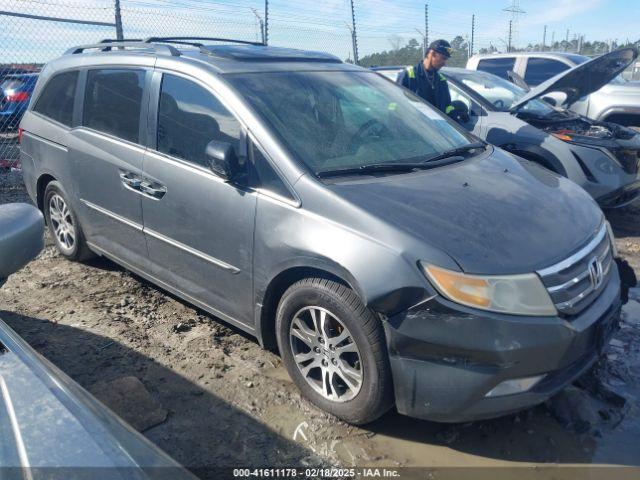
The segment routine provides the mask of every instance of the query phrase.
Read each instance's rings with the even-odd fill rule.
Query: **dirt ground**
[[[83,386],[94,392],[102,382],[136,376],[167,413],[166,419],[143,433],[179,462],[193,469],[211,466],[272,466],[315,465],[323,462],[346,466],[515,466],[537,464],[591,464],[640,465],[640,384],[640,289],[632,290],[630,303],[624,309],[622,326],[594,374],[544,405],[499,419],[465,424],[445,425],[411,419],[392,411],[366,428],[352,427],[323,413],[301,397],[275,354],[262,350],[255,340],[100,257],[84,264],[67,262],[60,257],[49,241],[43,253],[23,270],[13,275],[0,291],[0,316],[41,353]],[[619,250],[640,275],[640,207],[629,207],[608,215],[614,227]],[[29,201],[22,187],[20,171],[0,173],[0,203]],[[126,418],[130,412],[120,412]]]

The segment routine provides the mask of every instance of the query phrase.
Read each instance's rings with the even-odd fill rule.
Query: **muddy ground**
[[[278,355],[262,350],[255,340],[100,257],[82,265],[63,260],[49,243],[39,258],[11,278],[0,291],[0,316],[41,353],[88,390],[100,393],[106,382],[130,376],[138,378],[164,412],[151,428],[142,421],[140,428],[146,436],[187,467],[313,465],[322,462],[347,466],[493,466],[543,464],[589,464],[640,465],[640,385],[640,290],[634,290],[623,314],[623,323],[594,374],[598,381],[573,387],[545,405],[499,419],[456,425],[445,425],[406,418],[392,411],[366,428],[352,427],[323,413],[302,398],[286,374]],[[618,248],[640,275],[640,207],[630,207],[608,215],[616,231]],[[29,201],[23,189],[20,172],[0,173],[0,203]],[[125,408],[118,412],[135,424],[137,419]]]

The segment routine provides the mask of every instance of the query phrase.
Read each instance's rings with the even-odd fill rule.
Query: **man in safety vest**
[[[456,110],[451,104],[451,98],[446,78],[438,71],[444,66],[450,57],[453,50],[448,41],[442,40],[436,40],[430,44],[425,57],[423,61],[414,66],[409,66],[398,75],[397,82],[415,93],[448,115],[452,114]]]

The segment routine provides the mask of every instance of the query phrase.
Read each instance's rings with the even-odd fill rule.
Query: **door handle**
[[[142,181],[140,178],[129,172],[120,172],[119,175],[123,184],[133,189],[139,189]]]
[[[167,190],[164,186],[157,184],[153,184],[145,182],[139,185],[140,191],[146,194],[155,198],[159,199],[163,197]]]

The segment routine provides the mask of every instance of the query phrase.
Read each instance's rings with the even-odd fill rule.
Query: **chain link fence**
[[[19,168],[18,125],[30,99],[38,73],[46,62],[59,56],[72,46],[96,43],[106,38],[116,39],[115,0],[4,0],[0,5],[0,169]],[[153,36],[203,36],[262,41],[263,29],[257,9],[243,8],[241,14],[235,9],[213,1],[195,1],[189,9],[177,2],[120,0],[120,8],[124,38],[129,39]],[[304,47],[304,42],[300,40],[299,45]],[[261,2],[255,1],[256,8]]]
[[[0,6],[0,169],[17,168],[19,159],[18,136],[18,125],[27,106],[39,71],[47,61],[57,57],[72,46],[95,43],[107,38],[115,39],[117,35],[117,13],[119,9],[124,39],[141,39],[152,36],[200,36],[237,39],[260,42],[268,35],[269,44],[298,48],[328,51],[348,61],[353,61],[353,47],[349,1],[325,7],[318,5],[311,9],[305,7],[296,14],[289,11],[290,3],[272,0],[268,23],[264,0],[237,0],[228,3],[211,0],[4,0]],[[344,18],[342,23],[327,18],[327,14]]]
[[[6,169],[18,166],[19,152],[17,141],[17,126],[28,104],[39,71],[47,61],[60,55],[67,46],[93,42],[102,38],[113,36],[114,28],[113,10],[109,8],[109,2],[65,2],[53,0],[49,1],[4,0],[0,5],[0,169]]]
[[[1,0],[0,5],[0,169],[14,167],[19,155],[17,143],[17,126],[28,103],[38,72],[47,61],[57,57],[71,46],[94,43],[106,38],[116,39],[119,22],[124,39],[141,39],[152,36],[203,36],[255,41],[267,40],[270,45],[325,51],[351,62],[358,58],[362,66],[415,63],[420,58],[426,39],[446,38],[452,41],[454,52],[450,65],[463,66],[470,52],[494,51],[494,46],[504,42],[495,26],[509,23],[506,19],[488,12],[475,13],[466,10],[455,16],[438,5],[429,6],[429,19],[427,23],[427,3],[404,0],[330,0],[323,2],[312,0],[165,0]]]

